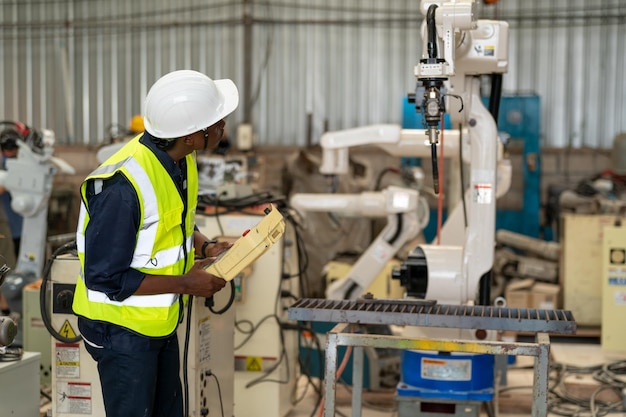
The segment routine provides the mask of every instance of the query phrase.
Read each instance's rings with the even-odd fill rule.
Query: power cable
[[[0,347],[0,362],[9,362],[18,361],[22,359],[24,352],[22,348],[18,347],[9,346],[7,347]]]
[[[622,390],[626,388],[626,361],[618,361],[592,366],[576,366],[557,362],[551,365],[550,378],[548,390],[548,412],[566,417],[578,417],[583,416],[598,417],[613,413],[626,411],[623,400],[612,403],[598,399],[601,392],[613,390],[618,398],[622,399]],[[590,376],[601,384],[587,397],[573,395],[567,388],[566,380],[574,375],[577,379],[585,375]],[[499,390],[500,393],[507,391],[522,389],[532,389],[532,386],[515,386],[511,387],[504,387]],[[532,367],[516,368],[517,369],[532,369]]]
[[[205,304],[213,314],[220,315],[228,311],[233,304],[235,299],[236,289],[234,280],[229,280],[231,293],[230,294],[229,299],[225,306],[220,309],[216,310],[214,308],[214,298],[212,297],[206,299]]]
[[[211,371],[208,371],[208,376],[210,376],[214,378],[217,386],[219,399],[220,403],[221,412],[221,416],[224,417],[224,411],[222,395],[219,380],[215,374]]]
[[[467,207],[465,194],[466,190],[465,185],[464,170],[463,153],[462,148],[463,150],[463,135],[462,124],[459,124],[459,164],[460,168],[459,171],[461,187],[460,186],[462,209],[463,207],[464,224],[466,228],[468,224],[467,213]]]
[[[183,415],[188,417],[189,413],[189,389],[188,382],[189,384],[188,367],[188,354],[191,330],[191,317],[192,313],[193,301],[194,296],[190,295],[188,296],[187,313],[184,344],[183,353],[183,391]]]

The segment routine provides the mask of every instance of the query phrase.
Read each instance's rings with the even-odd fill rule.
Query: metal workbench
[[[289,318],[295,320],[339,323],[328,333],[325,354],[325,390],[324,417],[334,417],[335,392],[338,346],[353,346],[353,378],[352,417],[360,417],[363,379],[363,347],[406,349],[503,355],[535,356],[532,413],[532,417],[545,417],[547,413],[550,341],[549,334],[573,335],[576,331],[576,323],[570,311],[561,310],[546,310],[480,306],[443,305],[421,300],[378,300],[374,299],[340,300],[312,299],[300,299],[289,308]],[[353,331],[361,324],[377,324],[468,329],[477,329],[536,333],[535,343],[505,342],[482,340],[417,339],[397,336],[357,333]]]

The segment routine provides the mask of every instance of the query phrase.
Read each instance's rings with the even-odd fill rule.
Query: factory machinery
[[[326,391],[325,416],[334,416],[333,388],[336,376],[338,346],[355,346],[353,414],[359,415],[363,370],[363,347],[402,348],[402,375],[396,391],[399,417],[426,415],[478,416],[482,405],[491,405],[495,395],[496,355],[528,355],[536,357],[534,416],[546,415],[547,400],[549,333],[574,334],[577,327],[570,312],[521,309],[507,309],[505,305],[490,306],[490,289],[494,260],[496,199],[508,191],[511,178],[511,165],[503,156],[503,146],[498,137],[496,122],[502,77],[508,66],[508,26],[506,22],[476,19],[474,0],[422,1],[424,55],[414,69],[418,87],[410,97],[421,116],[426,130],[402,129],[396,125],[375,125],[327,133],[322,136],[323,161],[320,172],[330,175],[347,173],[350,146],[376,145],[397,156],[430,156],[433,169],[433,184],[436,194],[441,192],[438,151],[451,158],[451,179],[463,178],[457,172],[469,171],[468,184],[453,181],[447,200],[449,216],[438,234],[438,242],[416,246],[393,275],[406,290],[406,299],[380,299],[362,294],[366,287],[361,277],[349,273],[343,283],[330,286],[327,300],[303,299],[290,308],[289,317],[294,320],[340,323],[327,335],[325,381]],[[526,344],[497,342],[497,331],[537,332],[536,343]],[[402,336],[355,333],[364,324],[405,326]],[[491,95],[488,109],[482,102],[480,78],[491,74]],[[443,113],[448,113],[456,130],[443,130]],[[356,285],[360,291],[344,291]],[[343,291],[333,292],[341,284]]]
[[[282,241],[272,247],[247,270],[236,283],[236,301],[234,305],[234,321],[230,322],[231,340],[234,332],[234,346],[228,352],[230,356],[226,361],[234,378],[234,415],[238,417],[253,417],[259,415],[261,406],[263,415],[279,417],[286,416],[292,408],[297,374],[297,332],[283,329],[287,318],[287,306],[300,290],[299,278],[298,253],[294,228],[288,223]],[[200,231],[210,237],[230,237],[237,236],[257,223],[262,210],[256,205],[245,207],[219,214],[219,209],[209,203],[202,214],[198,214],[197,225]],[[234,373],[232,367],[234,354]]]

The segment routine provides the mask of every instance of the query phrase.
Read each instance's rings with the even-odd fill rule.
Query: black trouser
[[[170,338],[153,340],[146,349],[139,349],[117,350],[101,348],[96,348],[85,343],[86,348],[97,363],[101,383],[106,415],[110,417],[183,417],[183,405],[179,369],[179,350],[177,337],[175,332]]]

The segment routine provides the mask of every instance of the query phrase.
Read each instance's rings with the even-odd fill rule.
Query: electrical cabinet
[[[602,289],[603,251],[602,247],[605,229],[615,223],[615,216],[603,215],[571,214],[562,214],[562,224],[560,271],[560,279],[563,291],[563,308],[572,312],[579,326],[600,326],[602,319]]]
[[[238,417],[284,417],[292,410],[292,394],[295,390],[298,348],[297,331],[282,329],[282,323],[287,321],[287,308],[293,301],[292,295],[297,296],[299,289],[297,278],[298,273],[297,256],[293,228],[288,225],[284,237],[253,263],[247,274],[236,282],[237,293],[234,307],[235,321],[234,346],[229,364],[234,365],[234,415]],[[237,213],[210,215],[198,214],[196,218],[198,229],[209,238],[225,237],[234,239],[257,224],[264,214],[262,210],[256,215],[253,208],[248,208],[245,214]]]
[[[52,360],[50,342],[50,335],[42,321],[40,310],[40,303],[39,288],[26,286],[23,291],[23,333],[24,348],[26,351],[41,352],[40,364],[41,384],[49,387],[51,383],[52,366],[51,361]]]
[[[96,364],[84,347],[84,342],[80,340],[70,343],[66,341],[59,341],[50,335],[50,345],[52,368],[52,407],[51,411],[53,417],[74,417],[101,416],[105,414],[99,379]],[[60,303],[63,294],[73,294],[80,271],[80,264],[77,257],[69,254],[57,257],[52,265],[50,275],[51,313],[50,320],[52,328],[69,340],[77,339],[79,333],[77,323],[77,317],[72,313],[69,302]]]

